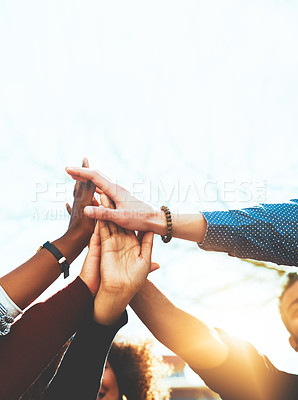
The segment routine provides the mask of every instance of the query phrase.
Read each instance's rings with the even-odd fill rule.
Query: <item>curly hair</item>
[[[169,400],[169,390],[163,380],[170,370],[169,366],[162,361],[162,358],[154,354],[152,350],[153,343],[149,340],[145,341],[136,341],[132,343],[131,340],[120,339],[114,342],[109,355],[108,360],[116,376],[120,394],[123,398],[123,394],[129,400]]]

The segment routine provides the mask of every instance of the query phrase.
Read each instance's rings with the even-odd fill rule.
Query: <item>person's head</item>
[[[150,342],[133,343],[121,341],[113,343],[108,359],[105,371],[103,375],[101,387],[99,392],[98,399],[113,400],[125,399],[132,400],[165,400],[169,399],[169,392],[162,381],[169,369],[160,358],[153,354]]]
[[[114,400],[118,400],[121,398],[120,395],[119,388],[116,376],[109,362],[110,361],[107,361],[105,367],[105,368],[102,379],[100,391],[99,391],[97,399]]]
[[[297,353],[298,351],[298,273],[289,273],[286,278],[286,280],[279,298],[279,308],[282,320],[285,326],[290,334],[289,340],[290,344]]]

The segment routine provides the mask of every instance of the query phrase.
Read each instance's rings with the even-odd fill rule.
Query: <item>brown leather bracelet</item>
[[[165,213],[167,224],[167,233],[165,236],[161,236],[161,238],[164,243],[169,243],[172,238],[172,220],[171,213],[168,207],[166,206],[162,206],[160,209]]]

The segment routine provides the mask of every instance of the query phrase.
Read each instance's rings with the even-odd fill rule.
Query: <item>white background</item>
[[[205,209],[223,209],[249,206],[261,201],[275,202],[297,197],[298,55],[298,3],[293,0],[223,1],[56,1],[1,1],[0,8],[0,90],[1,179],[2,189],[0,198],[2,275],[33,255],[39,245],[64,233],[68,224],[64,206],[65,201],[71,201],[72,183],[63,170],[68,165],[80,165],[83,156],[87,156],[91,164],[156,206],[166,203],[174,209],[193,212]],[[279,319],[275,298],[281,281],[275,272],[253,266],[222,254],[211,254],[199,250],[195,244],[176,240],[165,246],[157,236],[155,240],[154,258],[162,267],[151,278],[177,305],[217,326],[250,340],[279,367],[295,372],[295,355],[287,343],[287,334]],[[149,334],[132,315],[129,324],[122,332],[142,336]],[[72,278],[78,273],[84,259],[83,255],[74,263],[71,274]],[[66,283],[60,278],[42,298],[47,297]]]

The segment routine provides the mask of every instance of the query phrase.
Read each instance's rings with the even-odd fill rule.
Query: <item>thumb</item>
[[[72,207],[68,204],[70,203],[67,203],[65,204],[68,214],[71,215],[72,209]]]
[[[91,237],[89,244],[89,249],[100,246],[101,242],[100,237],[100,230],[99,223],[96,222],[94,231]]]
[[[141,247],[141,254],[144,259],[150,260],[152,251],[154,234],[153,232],[146,232],[143,237]]]
[[[158,263],[152,262],[151,265],[151,269],[150,267],[149,273],[153,272],[159,269],[160,269],[160,265]]]

